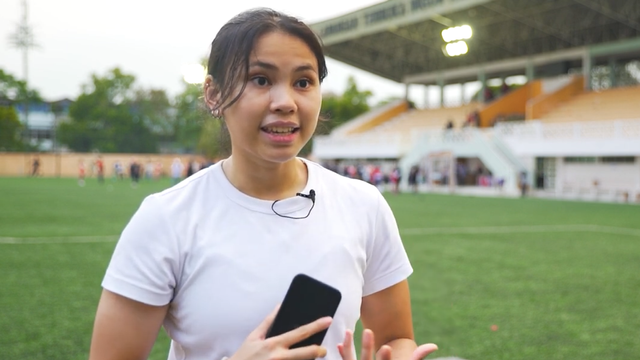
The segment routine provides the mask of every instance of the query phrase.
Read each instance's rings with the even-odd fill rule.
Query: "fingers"
[[[281,359],[286,360],[311,359],[324,358],[327,354],[326,348],[317,345],[308,346],[287,350],[285,354],[287,354]]]
[[[421,360],[437,350],[439,350],[438,349],[437,345],[429,343],[430,344],[424,344],[418,347],[413,353],[410,360]]]
[[[353,335],[351,331],[347,330],[345,333],[345,337],[343,343],[339,344],[338,347],[339,352],[343,360],[355,360],[353,357]]]
[[[265,338],[266,334],[273,322],[277,314],[280,307],[279,303],[275,308],[263,321],[253,332],[255,336],[261,339]]]
[[[299,327],[293,330],[274,338],[274,342],[275,341],[288,347],[297,343],[315,334],[328,328],[332,321],[332,317],[325,317],[317,320],[313,322]]]
[[[372,331],[366,328],[363,333],[361,353],[360,360],[374,360],[374,350],[375,342],[374,335]]]
[[[383,345],[378,352],[376,358],[376,360],[391,360],[391,357],[392,351],[391,347],[387,345]]]

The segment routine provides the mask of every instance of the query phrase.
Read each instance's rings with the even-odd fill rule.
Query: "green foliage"
[[[230,152],[230,141],[228,131],[224,125],[222,120],[213,119],[208,112],[204,102],[202,86],[198,85],[185,83],[185,90],[177,96],[174,101],[176,142],[179,147],[188,152],[196,152],[210,159],[229,156]]]
[[[391,96],[389,97],[381,100],[374,106],[379,107],[384,106],[393,102],[400,101],[398,100],[403,100],[407,102],[409,107],[409,108],[413,109],[417,108],[415,102],[410,100],[406,100],[402,97],[395,96]]]
[[[193,152],[198,150],[198,145],[203,137],[204,120],[209,116],[204,105],[202,89],[200,86],[185,83],[185,90],[177,96],[174,101],[175,116],[174,123],[174,130],[176,145],[188,152]]]
[[[339,95],[328,93],[323,95],[323,100],[321,110],[321,116],[324,120],[319,123],[315,133],[317,135],[324,135],[328,134],[335,128],[345,123],[370,110],[369,100],[373,95],[372,91],[366,90],[362,91],[358,89],[355,78],[351,76],[348,78],[346,88],[343,94]],[[304,156],[312,152],[313,142],[312,138],[300,152]]]
[[[40,95],[36,90],[28,88],[27,83],[0,69],[0,151],[23,151],[30,150],[30,147],[21,140],[21,133],[24,127],[21,123],[12,105],[39,102],[43,100]]]
[[[319,128],[320,133],[328,133],[334,128],[370,110],[368,101],[374,95],[370,90],[360,91],[357,86],[355,79],[350,76],[347,81],[347,86],[345,92],[339,96],[330,94],[326,94],[323,98],[323,102],[321,110],[322,115],[329,120]]]
[[[135,76],[124,73],[120,68],[114,68],[102,76],[93,74],[89,83],[83,86],[82,92],[69,109],[69,117],[58,124],[57,135],[58,141],[74,151],[83,152],[99,151],[107,153],[114,152],[152,153],[158,151],[159,143],[171,143],[174,151],[191,153],[198,152],[210,158],[225,156],[229,153],[230,143],[226,129],[217,121],[211,119],[203,102],[201,85],[185,84],[185,89],[171,101],[164,90],[135,88]],[[328,120],[320,123],[315,134],[327,134],[334,128],[370,110],[369,100],[373,95],[371,91],[358,89],[354,78],[350,77],[343,95],[324,94],[321,115]],[[26,84],[0,70],[0,96],[13,101],[21,101],[27,98],[34,100],[40,99],[39,93],[27,89]],[[312,146],[311,142],[303,149],[302,154],[309,153]],[[59,114],[60,109],[51,109]]]
[[[28,100],[30,102],[38,102],[42,101],[40,94],[34,89],[29,89],[26,82],[21,80],[17,80],[14,76],[0,69],[0,100],[3,98],[16,103],[23,103]]]
[[[172,106],[166,93],[164,90],[152,89],[148,90],[138,89],[135,93],[132,105],[132,110],[137,117],[141,120],[144,125],[150,129],[153,134],[166,138],[172,138],[174,133],[173,122],[173,118],[171,115],[171,110]]]
[[[19,120],[14,108],[10,107],[0,106],[0,151],[16,151],[23,150],[24,146],[20,138],[21,131],[23,127]]]
[[[93,74],[91,83],[83,87],[83,91],[74,104],[70,107],[69,114],[70,120],[59,125],[58,133],[60,142],[67,145],[72,150],[82,152],[92,151],[111,152],[148,153],[156,152],[158,139],[153,130],[160,132],[166,127],[163,123],[167,119],[162,114],[168,114],[168,101],[163,90],[152,90],[148,92],[134,89],[135,77],[124,73],[116,67],[110,71],[103,78]]]
[[[229,157],[231,150],[231,143],[228,130],[224,124],[223,120],[211,119],[204,122],[204,123],[197,147],[199,152],[210,159]]]

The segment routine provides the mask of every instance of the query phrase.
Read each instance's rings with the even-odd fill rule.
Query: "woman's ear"
[[[215,84],[211,75],[207,75],[204,82],[203,87],[205,102],[209,111],[212,111],[219,108],[220,92],[217,88]]]

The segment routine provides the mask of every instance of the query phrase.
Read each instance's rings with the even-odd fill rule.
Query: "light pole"
[[[25,96],[24,100],[25,112],[25,128],[30,141],[29,123],[29,102],[30,98],[28,82],[28,54],[31,49],[37,47],[37,45],[34,40],[34,33],[28,22],[28,7],[27,0],[22,0],[22,4],[23,12],[22,21],[17,25],[16,32],[9,36],[9,43],[15,48],[22,50],[23,60],[23,75],[25,83]]]

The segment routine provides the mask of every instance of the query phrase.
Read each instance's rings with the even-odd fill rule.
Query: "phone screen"
[[[340,291],[322,282],[304,274],[299,274],[294,277],[271,327],[267,333],[267,338],[279,335],[285,333],[312,322],[320,318],[328,316],[334,317],[341,300],[341,295]],[[312,345],[321,345],[326,334],[327,330],[315,334],[308,338],[294,345],[290,348],[294,348]]]

